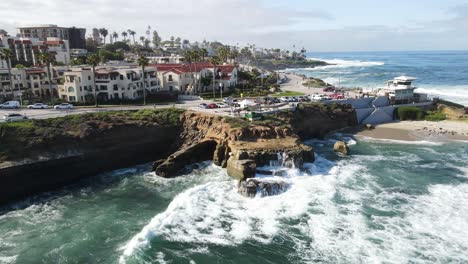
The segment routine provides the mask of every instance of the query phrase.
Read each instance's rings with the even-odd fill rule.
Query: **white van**
[[[18,101],[8,101],[2,104],[0,104],[0,108],[5,109],[19,109],[20,107],[20,102]]]

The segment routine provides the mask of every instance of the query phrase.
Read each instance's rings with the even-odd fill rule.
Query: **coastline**
[[[382,124],[375,126],[375,129],[369,130],[363,127],[353,128],[344,131],[354,134],[357,139],[369,139],[397,141],[401,141],[414,142],[418,141],[435,142],[466,141],[468,142],[468,122],[454,121],[447,121],[436,122],[426,121],[404,121]]]

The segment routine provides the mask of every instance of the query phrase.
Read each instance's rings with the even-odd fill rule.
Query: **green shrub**
[[[424,118],[424,113],[420,108],[416,107],[409,106],[405,106],[403,107],[399,107],[397,110],[397,114],[400,120],[423,120]]]
[[[430,121],[442,121],[447,119],[447,115],[439,111],[428,111],[425,116],[425,120]]]

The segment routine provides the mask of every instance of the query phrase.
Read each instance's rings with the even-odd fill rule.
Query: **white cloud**
[[[192,40],[217,40],[233,44],[255,43],[259,46],[270,47],[290,48],[294,45],[316,51],[353,50],[402,50],[425,49],[466,49],[468,45],[468,5],[459,6],[449,10],[446,20],[414,22],[402,27],[393,27],[389,25],[373,25],[371,20],[368,26],[359,26],[331,29],[317,29],[321,25],[333,25],[339,18],[323,10],[291,5],[291,9],[267,6],[262,0],[199,0],[195,1],[179,0],[57,0],[0,0],[0,28],[4,28],[11,33],[17,32],[14,27],[29,24],[57,24],[63,26],[87,27],[89,34],[93,27],[105,27],[111,32],[115,31],[119,33],[128,29],[136,30],[137,35],[143,35],[149,24],[166,39],[173,35]]]

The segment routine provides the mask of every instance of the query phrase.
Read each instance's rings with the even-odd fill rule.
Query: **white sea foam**
[[[463,229],[468,223],[468,185],[436,185],[429,188],[428,194],[420,196],[410,195],[398,188],[392,189],[383,189],[377,181],[378,177],[370,174],[367,168],[368,163],[377,161],[414,163],[422,160],[417,154],[400,153],[395,151],[388,155],[359,155],[334,163],[317,154],[315,163],[305,165],[312,173],[308,175],[294,172],[282,179],[291,185],[287,192],[277,196],[249,199],[236,194],[235,182],[229,180],[208,182],[186,190],[173,199],[166,211],[157,215],[122,248],[121,263],[145,250],[155,236],[170,241],[190,243],[204,249],[206,245],[239,245],[247,241],[253,241],[265,244],[272,243],[275,236],[293,241],[295,250],[295,259],[300,258],[302,262],[353,263],[405,263],[409,262],[420,263],[438,262],[443,263],[452,260],[459,262],[468,259],[468,230]],[[365,213],[365,206],[381,212],[383,216]],[[391,201],[407,201],[397,205]],[[384,216],[390,214],[398,213],[398,216]]]
[[[458,102],[464,105],[468,105],[468,86],[431,86],[424,85],[424,86],[419,88],[415,90],[415,92],[424,93],[428,94],[433,97],[440,97],[443,99],[452,100],[456,102]]]
[[[420,141],[413,141],[401,140],[389,139],[375,138],[364,136],[358,135],[360,136],[356,136],[361,140],[367,142],[374,142],[383,143],[394,144],[413,145],[425,145],[436,146],[440,146],[444,144],[444,142],[438,142],[422,140]]]
[[[320,70],[323,69],[344,68],[353,67],[366,67],[381,66],[386,64],[384,62],[374,61],[370,61],[350,60],[334,59],[330,60],[326,60],[318,58],[311,58],[311,60],[319,60],[333,65],[321,66],[312,69]]]

